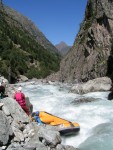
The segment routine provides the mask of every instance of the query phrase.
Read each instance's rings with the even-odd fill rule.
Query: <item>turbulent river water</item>
[[[62,84],[52,85],[33,82],[27,82],[25,83],[21,83],[22,88],[23,86],[23,91],[25,95],[29,97],[31,102],[33,105],[34,111],[38,110],[39,111],[46,111],[50,113],[71,121],[76,122],[80,124],[80,130],[79,134],[73,136],[63,137],[62,138],[62,144],[69,145],[73,146],[80,149],[81,150],[113,150],[113,101],[106,100],[109,92],[97,92],[89,93],[82,95],[74,94],[69,92],[70,88],[70,86],[66,84]],[[84,97],[85,98],[95,98],[98,100],[91,102],[87,103],[73,104],[74,99],[80,99]],[[21,84],[18,84],[14,86],[18,86]]]

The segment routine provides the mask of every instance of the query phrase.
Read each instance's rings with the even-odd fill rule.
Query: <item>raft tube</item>
[[[79,124],[75,122],[71,122],[62,118],[58,117],[46,112],[42,111],[40,111],[39,115],[40,119],[43,123],[52,125],[53,126],[58,126],[59,131],[61,135],[66,135],[77,134],[80,130],[80,125]]]
[[[80,130],[80,126],[76,127],[78,126],[74,127],[71,127],[59,129],[60,134],[63,135],[73,135],[78,134]]]

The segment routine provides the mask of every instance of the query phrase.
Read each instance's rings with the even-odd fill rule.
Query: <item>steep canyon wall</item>
[[[113,0],[89,0],[86,7],[85,16],[83,22],[81,23],[79,32],[70,51],[68,53],[64,58],[61,63],[60,68],[60,80],[63,81],[82,81],[84,82],[94,78],[106,76],[106,75],[112,77],[113,67],[113,16]]]

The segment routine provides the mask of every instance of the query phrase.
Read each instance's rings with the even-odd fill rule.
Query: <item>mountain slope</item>
[[[18,12],[6,6],[4,6],[4,9],[7,14],[20,24],[20,26],[27,30],[30,34],[34,36],[37,42],[39,43],[47,49],[48,49],[52,52],[58,52],[54,45],[48,40],[45,36],[38,28],[38,27],[35,26],[33,22],[26,17],[22,15]]]
[[[72,46],[68,46],[65,42],[61,41],[63,42],[58,43],[60,44],[55,45],[55,46],[62,55],[64,55],[68,52],[71,47]]]
[[[94,78],[106,76],[106,75],[112,78],[113,76],[113,0],[88,0],[88,1],[85,13],[85,17],[82,23],[81,22],[80,30],[71,49],[61,62],[60,71],[60,80],[63,81],[74,81],[74,80],[78,81],[82,81],[84,82],[90,79],[94,79]]]
[[[5,11],[3,6],[1,4],[0,7],[0,74],[5,76],[11,82],[15,82],[19,76],[21,73],[21,75],[25,75],[29,78],[33,78],[34,77],[39,78],[43,78],[52,73],[56,71],[58,71],[59,67],[60,60],[60,56],[56,50],[48,49],[44,47],[38,42],[37,42],[36,38],[25,29],[23,25]]]

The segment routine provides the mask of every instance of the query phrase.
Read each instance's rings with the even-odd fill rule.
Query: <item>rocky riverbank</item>
[[[46,125],[42,125],[38,124],[35,122],[31,122],[30,119],[23,110],[17,102],[12,98],[15,91],[14,85],[12,85],[8,84],[8,82],[5,78],[6,90],[6,91],[8,95],[9,96],[0,100],[0,150],[44,150],[77,150],[74,147],[66,145],[62,145],[62,139],[60,134],[58,130],[58,128],[52,126]]]
[[[3,148],[7,150],[75,150],[77,149],[71,146],[63,145],[61,144],[62,140],[59,131],[58,133],[58,129],[52,126],[46,125],[40,125],[35,122],[31,122],[29,118],[14,99],[7,97],[8,98],[1,99],[0,102],[0,149],[2,150]]]

